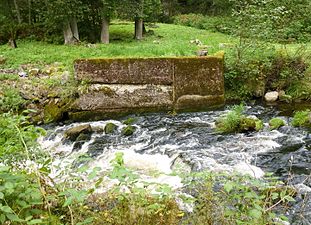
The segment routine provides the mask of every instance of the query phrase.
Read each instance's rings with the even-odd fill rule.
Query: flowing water
[[[177,167],[184,171],[199,171],[203,170],[224,171],[234,171],[260,178],[268,171],[273,173],[297,188],[298,192],[295,203],[288,212],[288,216],[293,224],[311,224],[311,181],[310,177],[311,169],[311,135],[308,130],[286,126],[270,132],[267,122],[272,118],[280,115],[289,125],[292,117],[283,116],[275,107],[265,107],[259,105],[246,108],[246,114],[258,117],[264,121],[265,127],[263,131],[239,134],[223,135],[215,132],[215,120],[225,113],[227,109],[206,112],[192,113],[186,113],[175,115],[159,114],[152,114],[137,116],[133,126],[137,129],[132,136],[127,137],[121,134],[121,129],[125,126],[121,120],[113,120],[89,122],[93,130],[97,130],[88,141],[78,143],[63,143],[63,133],[70,128],[87,123],[75,123],[50,128],[49,135],[40,144],[51,153],[55,159],[55,164],[64,166],[69,165],[80,165],[82,156],[87,156],[93,158],[89,165],[107,170],[110,166],[110,162],[114,157],[116,152],[124,152],[124,160],[126,165],[140,171],[143,175],[147,171],[158,171],[164,174],[168,174]],[[166,183],[176,188],[182,187],[181,180],[175,176],[164,175],[158,177],[156,181]],[[112,134],[105,134],[102,129],[108,122],[112,122],[118,126],[118,131]],[[59,169],[54,169],[54,174],[56,177]]]

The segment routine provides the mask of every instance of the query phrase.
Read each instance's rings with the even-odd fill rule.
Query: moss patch
[[[48,123],[60,121],[62,119],[63,111],[62,107],[61,107],[53,101],[44,107],[44,117],[43,119],[44,123]]]
[[[134,118],[131,117],[123,121],[123,124],[130,125],[136,122],[137,120],[138,119]]]
[[[277,118],[272,118],[269,122],[270,130],[278,129],[279,128],[286,125],[285,121],[283,119]]]
[[[306,110],[304,111],[299,111],[295,113],[292,121],[292,125],[296,127],[311,127],[311,112],[310,110]]]

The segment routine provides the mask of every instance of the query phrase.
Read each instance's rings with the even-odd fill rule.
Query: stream
[[[295,128],[288,125],[272,131],[269,130],[268,121],[272,118],[277,116],[285,120],[289,125],[292,118],[286,115],[275,107],[271,106],[254,105],[246,107],[246,114],[258,117],[263,120],[265,126],[262,131],[239,134],[233,134],[225,135],[215,132],[215,120],[221,115],[228,111],[228,107],[214,111],[191,113],[184,113],[176,115],[170,115],[161,113],[136,116],[133,125],[136,129],[133,135],[125,136],[120,133],[125,125],[121,122],[126,118],[118,120],[97,121],[85,123],[74,123],[47,127],[48,135],[40,141],[41,146],[52,154],[55,160],[54,164],[57,165],[52,173],[57,177],[59,166],[80,165],[82,156],[91,157],[90,165],[107,169],[111,167],[110,162],[115,156],[115,152],[123,152],[125,165],[147,174],[147,171],[158,171],[164,174],[169,174],[177,168],[184,172],[208,170],[236,172],[250,175],[260,179],[266,172],[272,172],[282,180],[294,186],[297,190],[296,202],[288,211],[287,216],[292,224],[307,225],[311,223],[311,135],[308,130],[301,128]],[[63,142],[63,135],[66,130],[82,124],[90,124],[94,132],[89,141],[71,142]],[[177,188],[182,186],[181,181],[178,177],[166,175],[157,178],[157,182],[163,182]],[[117,124],[118,130],[111,134],[104,134],[103,127],[110,122]]]

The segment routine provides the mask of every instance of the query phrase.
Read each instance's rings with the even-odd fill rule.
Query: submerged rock
[[[267,92],[264,97],[267,102],[274,102],[278,100],[279,94],[277,91],[273,91],[271,92]]]

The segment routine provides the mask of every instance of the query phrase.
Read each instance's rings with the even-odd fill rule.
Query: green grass
[[[0,53],[8,60],[5,64],[0,66],[4,68],[17,68],[23,64],[50,64],[54,62],[62,62],[66,67],[70,67],[75,59],[82,58],[117,57],[147,57],[184,56],[188,56],[195,55],[196,50],[200,47],[190,43],[190,40],[199,39],[205,45],[209,46],[210,55],[220,50],[219,43],[225,43],[232,42],[233,39],[229,36],[219,33],[214,33],[204,30],[200,30],[193,28],[176,25],[166,24],[158,24],[159,28],[152,28],[155,34],[147,36],[141,41],[137,41],[133,39],[133,35],[134,27],[132,23],[124,23],[120,24],[116,23],[111,25],[110,29],[111,35],[111,41],[110,45],[98,44],[89,48],[85,42],[75,46],[69,46],[50,44],[41,42],[17,40],[18,49],[12,49],[6,45],[0,46]]]

